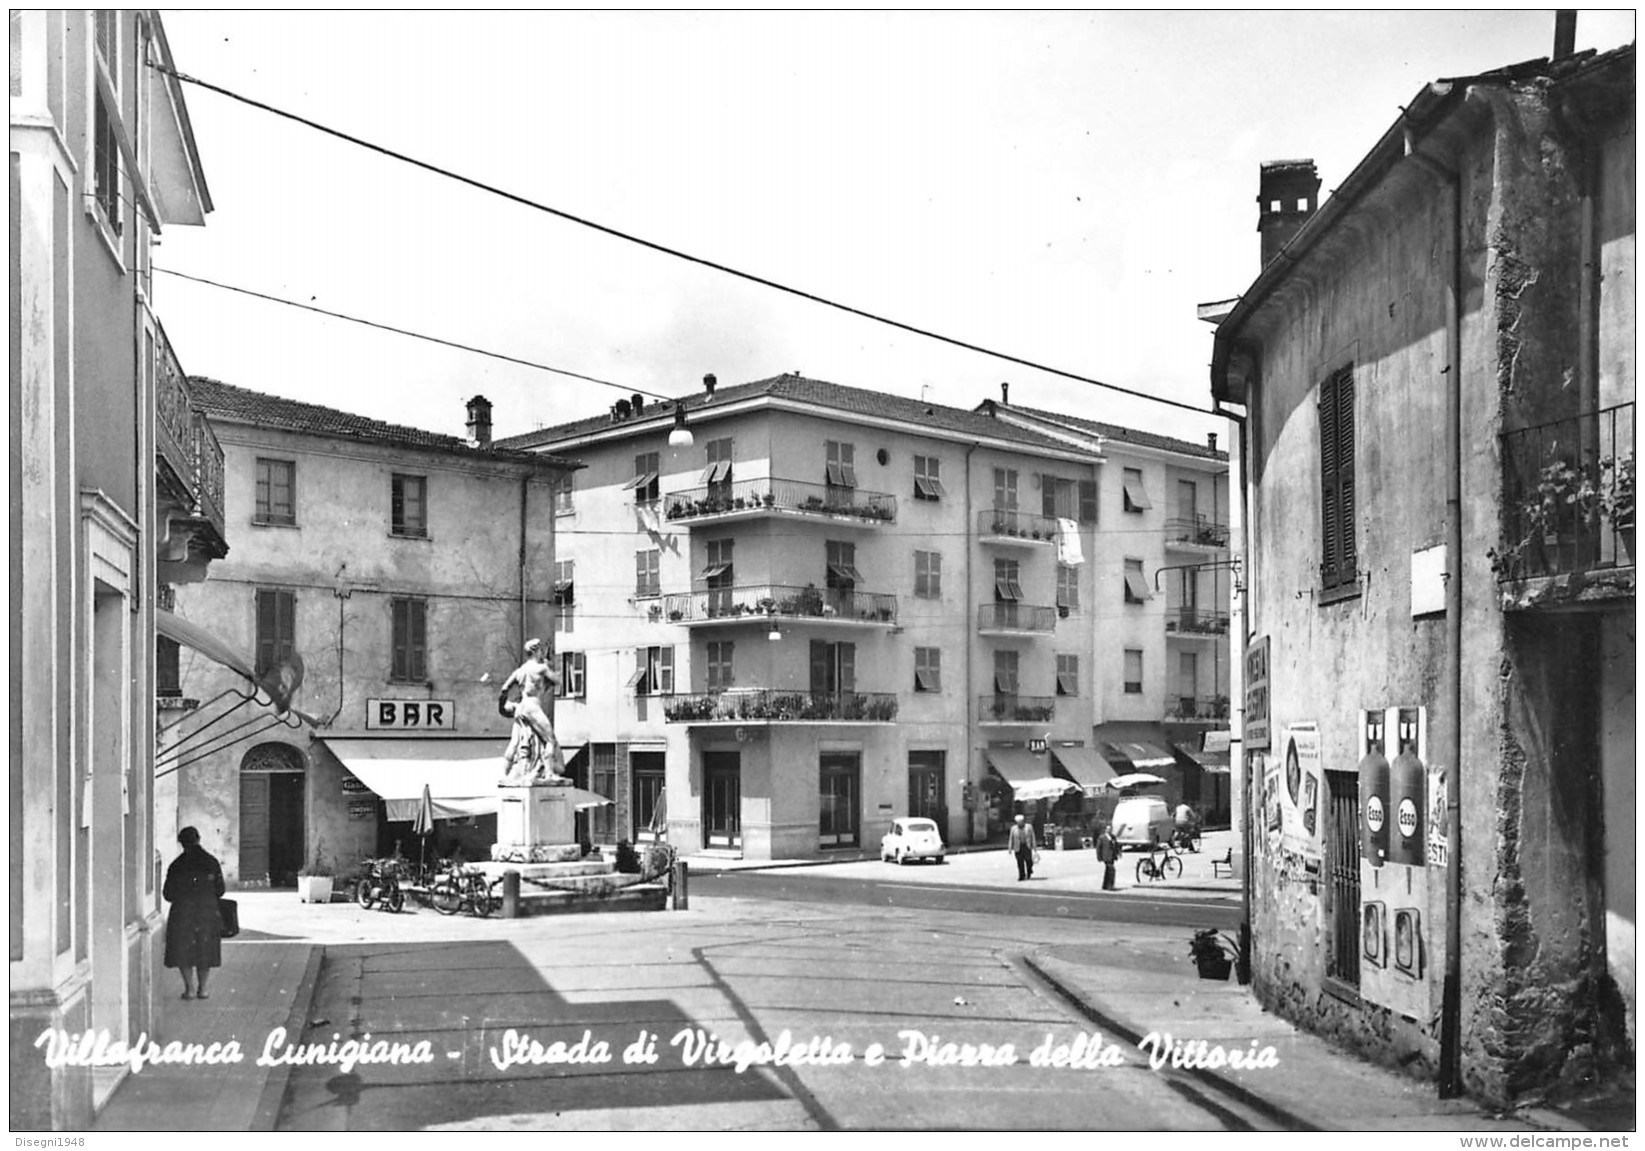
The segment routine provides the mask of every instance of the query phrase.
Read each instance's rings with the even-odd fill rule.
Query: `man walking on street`
[[[1119,845],[1113,834],[1111,826],[1105,823],[1100,829],[1096,844],[1096,853],[1104,868],[1102,890],[1115,890],[1115,868],[1120,852]]]
[[[1018,881],[1024,881],[1030,878],[1033,870],[1033,858],[1036,842],[1032,826],[1025,823],[1024,815],[1018,814],[1009,834],[1008,848],[1016,860],[1018,872]]]

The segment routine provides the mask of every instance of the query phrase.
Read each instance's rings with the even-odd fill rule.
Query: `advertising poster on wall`
[[[1448,844],[1446,807],[1447,801],[1447,773],[1441,766],[1429,769],[1428,778],[1427,860],[1428,866],[1443,867],[1447,865]]]
[[[1316,862],[1321,859],[1319,803],[1324,788],[1321,774],[1319,730],[1316,722],[1292,723],[1283,728],[1279,794],[1282,850]]]

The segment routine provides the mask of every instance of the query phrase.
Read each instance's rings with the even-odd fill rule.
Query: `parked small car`
[[[895,862],[901,865],[912,859],[933,859],[939,864],[944,861],[946,850],[936,823],[928,818],[901,818],[893,821],[891,829],[882,837],[880,851],[882,861]]]
[[[1173,817],[1163,798],[1155,795],[1125,797],[1116,805],[1111,823],[1113,834],[1122,846],[1146,847],[1155,840],[1162,844],[1169,842],[1174,828]]]

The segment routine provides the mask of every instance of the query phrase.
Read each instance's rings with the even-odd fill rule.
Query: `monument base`
[[[553,863],[579,859],[582,853],[575,841],[575,815],[570,786],[541,783],[499,783],[500,799],[497,828],[498,839],[492,850],[493,861],[528,863]]]

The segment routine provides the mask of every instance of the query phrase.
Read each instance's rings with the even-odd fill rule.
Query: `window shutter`
[[[813,694],[828,691],[828,646],[825,641],[813,640],[810,643],[810,689]]]
[[[1322,518],[1321,533],[1321,583],[1324,588],[1334,588],[1339,581],[1340,533],[1338,479],[1337,398],[1337,376],[1332,376],[1322,383],[1318,403],[1320,435],[1321,497]]]
[[[1353,583],[1357,574],[1357,560],[1355,534],[1355,503],[1354,480],[1355,457],[1354,414],[1354,387],[1352,367],[1347,367],[1338,372],[1336,394],[1336,448],[1338,519],[1338,583]]]
[[[1097,486],[1095,480],[1079,480],[1078,485],[1078,519],[1081,524],[1093,524],[1098,521],[1097,508]]]
[[[1058,513],[1057,504],[1057,480],[1051,475],[1041,475],[1042,515],[1047,518],[1056,518]]]
[[[855,678],[854,671],[855,645],[848,643],[837,644],[840,669],[838,689],[842,691],[854,691]]]
[[[426,657],[427,649],[426,626],[426,604],[420,601],[412,601],[408,606],[410,615],[411,629],[410,678],[420,681],[426,679]]]
[[[673,660],[674,650],[672,646],[658,648],[658,681],[655,693],[665,695],[674,694],[674,673]]]

